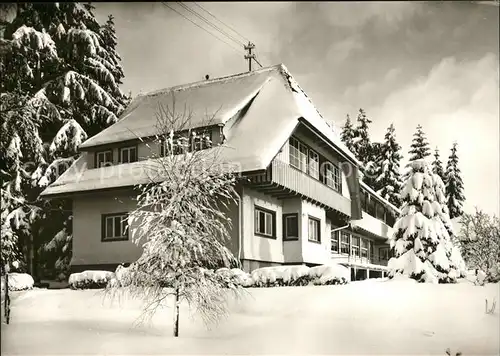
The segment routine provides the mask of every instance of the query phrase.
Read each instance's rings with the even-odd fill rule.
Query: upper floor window
[[[331,233],[331,252],[335,253],[339,253],[339,241],[340,231],[334,231],[332,232]]]
[[[308,228],[308,237],[309,241],[316,242],[320,242],[321,240],[320,225],[320,220],[312,217],[309,217]]]
[[[286,239],[298,239],[299,235],[298,220],[298,216],[297,212],[292,214],[284,214],[283,217],[283,238]]]
[[[114,214],[106,214],[102,215],[102,233],[101,240],[105,241],[128,240],[128,213],[116,213]]]
[[[317,179],[319,179],[319,154],[314,151],[315,150],[309,149],[309,155],[308,170],[308,174],[313,177]]]
[[[204,131],[200,133],[193,131],[192,130],[188,138],[188,132],[175,133],[173,139],[173,143],[170,148],[166,140],[161,140],[160,147],[160,156],[164,156],[172,152],[175,155],[182,154],[188,152],[198,151],[212,147],[212,131]]]
[[[330,162],[325,162],[323,165],[323,183],[334,189],[339,192],[341,191],[341,180],[340,171],[338,167]]]
[[[275,229],[275,212],[259,207],[255,207],[255,211],[254,230],[255,234],[261,235],[267,237],[276,238]]]
[[[112,150],[105,150],[107,151],[96,152],[96,167],[100,168],[101,167],[109,166],[113,164],[113,154]]]
[[[387,211],[386,213],[385,220],[386,224],[391,227],[393,227],[395,223],[395,217],[393,212],[391,211]]]
[[[135,162],[138,160],[137,153],[137,147],[135,146],[131,146],[133,147],[128,147],[120,148],[119,155],[119,162],[122,163],[128,163]]]
[[[385,209],[382,203],[378,202],[376,204],[376,218],[381,220],[384,221],[385,221]]]
[[[290,164],[304,172],[308,171],[307,170],[307,162],[308,154],[307,147],[299,141],[292,136],[289,141],[289,150]]]

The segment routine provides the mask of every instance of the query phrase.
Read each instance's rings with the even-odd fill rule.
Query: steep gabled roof
[[[340,140],[339,136],[323,118],[307,96],[292,77],[283,64],[237,75],[190,84],[157,91],[140,96],[131,103],[118,122],[83,143],[80,147],[85,149],[106,144],[120,142],[139,137],[148,137],[156,134],[156,116],[158,105],[171,106],[174,99],[177,108],[188,108],[193,114],[190,126],[194,128],[203,123],[207,115],[212,116],[215,124],[229,124],[224,128],[227,144],[221,150],[219,159],[232,165],[236,164],[241,172],[264,170],[286,142],[300,121],[304,120],[316,130],[349,161],[358,166],[362,165]],[[147,167],[151,160],[122,165],[115,172],[121,171],[118,176],[100,175],[104,168],[87,170],[81,157],[74,165],[43,192],[42,196],[48,196],[106,188],[112,188],[141,183],[141,177],[136,171],[142,166]],[[245,108],[243,119],[228,121],[238,115]],[[134,167],[135,182],[130,176],[132,171],[127,166]],[[99,177],[108,177],[106,182],[98,181]]]

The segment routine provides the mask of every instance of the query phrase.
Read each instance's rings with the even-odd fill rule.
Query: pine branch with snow
[[[410,155],[409,161],[424,159],[430,156],[430,151],[429,144],[426,137],[421,125],[419,124],[415,133],[414,133],[409,153]]]

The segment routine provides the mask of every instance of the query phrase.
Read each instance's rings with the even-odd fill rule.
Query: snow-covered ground
[[[465,281],[455,285],[418,284],[410,280],[369,280],[345,285],[248,289],[250,294],[242,301],[231,306],[232,315],[208,331],[199,320],[189,318],[185,305],[181,309],[180,338],[172,338],[171,309],[162,310],[154,319],[152,325],[132,326],[141,311],[138,301],[124,300],[120,304],[104,299],[101,290],[48,290],[36,289],[18,293],[12,302],[11,325],[2,325],[1,355],[16,354],[34,355],[41,354],[132,354],[139,355],[162,354],[276,354],[427,355],[444,355],[448,347],[454,352],[460,351],[465,355],[499,355],[500,329],[499,306],[493,315],[485,314],[485,299],[499,301],[499,283],[479,287]]]

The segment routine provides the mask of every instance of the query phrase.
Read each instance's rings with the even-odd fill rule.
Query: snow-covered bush
[[[311,278],[309,275],[309,268],[305,266],[300,265],[298,266],[285,266],[265,267],[254,270],[251,274],[253,282],[253,287],[264,287],[287,286],[301,286],[309,284]]]
[[[109,282],[112,286],[121,287],[125,287],[129,285],[131,281],[130,280],[130,276],[129,267],[124,267],[123,265],[119,265],[116,269],[113,276],[111,278]]]
[[[20,291],[25,290],[32,289],[34,285],[34,280],[31,275],[24,273],[9,273],[8,277],[9,291]],[[5,283],[4,276],[2,276],[1,281],[1,290],[3,291],[5,288]]]
[[[350,280],[350,272],[349,268],[341,265],[335,264],[329,265],[323,265],[310,268],[309,273],[310,277],[314,278],[314,285],[328,285],[347,284]]]
[[[243,287],[248,287],[252,286],[253,282],[252,278],[249,274],[245,272],[240,269],[236,268],[228,269],[230,268],[220,268],[215,272],[220,275],[224,276],[227,280],[228,287],[234,284],[239,285]]]
[[[253,287],[295,286],[318,285],[324,285],[345,284],[350,281],[350,273],[348,268],[337,264],[323,265],[310,268],[306,266],[302,265],[279,266],[273,267],[265,267],[254,270],[251,274],[253,282]]]
[[[104,288],[107,286],[111,279],[113,279],[115,274],[109,271],[89,270],[79,273],[74,273],[70,275],[68,283],[71,289],[97,289]]]

